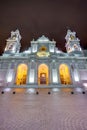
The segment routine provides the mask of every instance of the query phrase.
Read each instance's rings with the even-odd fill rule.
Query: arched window
[[[47,65],[45,64],[41,64],[40,66],[39,64],[38,71],[38,84],[41,85],[46,85],[44,84],[48,85],[49,83],[49,70]]]
[[[20,64],[17,69],[16,80],[16,85],[22,85],[26,84],[27,74],[28,68],[26,64]]]
[[[70,73],[68,66],[65,64],[61,64],[59,67],[59,72],[60,76],[61,84],[72,84]]]

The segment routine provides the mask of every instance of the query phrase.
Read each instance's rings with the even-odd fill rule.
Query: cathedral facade
[[[51,41],[46,37],[44,35],[39,38],[36,40],[32,40],[31,42],[31,46],[26,50],[22,52],[20,52],[21,42],[20,44],[21,36],[19,30],[17,30],[11,32],[11,37],[7,39],[6,46],[4,52],[0,58],[0,86],[2,87],[31,88],[50,88],[75,87],[86,87],[87,85],[87,58],[84,54],[82,49],[80,45],[80,40],[76,37],[76,33],[71,31],[72,30],[68,30],[65,38],[66,42],[65,45],[66,49],[66,53],[59,50],[56,46],[56,42],[53,40]]]

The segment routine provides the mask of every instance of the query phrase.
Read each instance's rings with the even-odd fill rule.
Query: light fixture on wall
[[[74,78],[77,83],[79,80],[79,78],[76,74]]]
[[[79,82],[79,77],[76,69],[74,73],[74,78],[76,82]]]
[[[32,77],[30,77],[30,83],[34,83],[34,78]]]
[[[7,78],[7,82],[11,82],[12,80],[12,75],[9,75]]]

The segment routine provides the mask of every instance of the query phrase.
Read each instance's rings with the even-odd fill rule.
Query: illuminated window
[[[22,85],[26,84],[27,74],[27,72],[28,68],[26,64],[20,64],[17,69],[16,81],[16,85]]]
[[[40,51],[46,51],[48,49],[44,46],[43,45],[40,49]]]
[[[45,84],[48,85],[49,81],[49,70],[47,65],[45,64],[41,64],[38,68],[38,84],[41,85],[43,84],[44,86]]]
[[[77,49],[78,49],[78,47],[75,43],[74,45],[74,48]]]
[[[73,84],[71,82],[71,78],[68,66],[64,64],[61,64],[59,68],[60,77],[61,83],[62,84]]]

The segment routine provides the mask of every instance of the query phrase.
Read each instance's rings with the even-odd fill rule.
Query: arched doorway
[[[65,85],[69,84],[72,84],[70,73],[68,66],[65,64],[61,64],[59,68],[59,72],[60,76],[61,84],[67,84]]]
[[[47,65],[45,64],[41,64],[40,66],[39,64],[38,71],[38,85],[48,85],[49,83],[49,70]]]
[[[26,84],[27,74],[27,72],[28,68],[26,64],[20,64],[17,69],[16,81],[16,85],[22,85]]]

